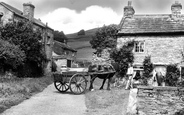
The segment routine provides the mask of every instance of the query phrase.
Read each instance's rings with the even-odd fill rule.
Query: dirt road
[[[7,110],[3,113],[0,115],[82,115],[84,114],[86,109],[85,102],[85,96],[83,95],[73,95],[68,92],[69,93],[64,94],[58,93],[54,87],[53,83],[52,85],[48,86],[44,91],[34,96],[18,105],[11,108]]]

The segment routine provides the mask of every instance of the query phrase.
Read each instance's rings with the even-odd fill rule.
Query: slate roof
[[[53,51],[57,54],[59,55],[63,55],[63,48],[65,50],[69,50],[74,52],[78,52],[77,51],[64,43],[58,42],[59,41],[54,41]]]
[[[0,2],[1,5],[5,7],[12,12],[21,17],[26,18],[28,18],[24,16],[22,11],[18,10],[18,9],[11,6],[3,2]],[[43,27],[47,27],[46,26],[44,23],[37,19],[33,18],[33,22],[38,25]],[[51,28],[47,26],[49,29],[53,29]]]
[[[134,15],[133,18],[127,18],[123,17],[120,23],[119,28],[120,26],[119,34],[134,34],[143,33],[141,34],[148,33],[165,33],[180,32],[184,32],[184,15],[181,15],[181,17],[177,19],[173,19],[171,16],[171,14],[165,14],[163,15]]]
[[[23,14],[23,12],[7,4],[3,2],[0,2],[1,6],[2,5],[11,11],[18,15],[22,16]]]

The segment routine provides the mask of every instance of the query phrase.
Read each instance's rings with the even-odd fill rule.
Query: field
[[[91,46],[89,42],[92,38],[93,35],[94,37],[96,30],[97,32],[97,28],[89,30],[88,29],[85,33],[85,35],[77,35],[77,33],[70,34],[66,35],[68,39],[68,45],[77,50],[77,60],[91,60],[92,56],[92,55],[95,50],[91,48]]]

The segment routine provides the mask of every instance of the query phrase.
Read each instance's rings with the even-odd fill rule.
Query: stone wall
[[[141,53],[134,52],[135,59],[133,63],[142,64],[143,61],[145,57],[146,56],[150,55],[152,63],[160,65],[170,64],[180,63],[182,59],[181,51],[183,51],[184,43],[184,36],[174,35],[176,36],[172,35],[174,36],[127,36],[119,38],[118,37],[117,44],[117,48],[121,48],[126,41],[128,40],[132,40],[132,39],[136,41],[144,41],[145,45],[144,52],[139,52]]]
[[[172,115],[183,108],[184,108],[184,88],[170,87],[144,87],[139,86],[138,88],[137,97],[137,113],[140,115]]]
[[[2,20],[1,18],[3,24],[5,25],[7,23],[11,21],[13,21],[13,13],[6,8],[4,6],[0,5],[0,12],[4,13],[3,14]]]

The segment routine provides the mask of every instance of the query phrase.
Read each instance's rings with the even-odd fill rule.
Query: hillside
[[[95,34],[98,29],[99,28],[96,28],[88,30],[85,31],[85,35],[79,35],[76,33],[66,35],[68,39],[68,45],[77,50],[77,60],[90,60],[92,59],[92,55],[94,51],[94,49],[92,49],[90,44],[89,42]]]
[[[98,28],[94,28],[94,29],[87,30],[85,31],[85,35],[78,35],[76,31],[76,33],[68,34],[66,35],[68,39],[68,42],[72,42],[75,41],[73,42],[78,41],[90,41],[93,35],[95,35],[96,31],[98,30]]]

